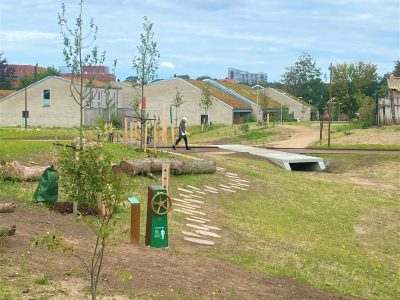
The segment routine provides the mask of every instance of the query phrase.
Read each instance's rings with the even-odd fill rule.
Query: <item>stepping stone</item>
[[[198,238],[184,237],[184,240],[194,243],[198,244],[207,245],[215,245],[215,242],[207,240],[200,239]]]
[[[235,193],[237,192],[229,189],[223,188],[221,187],[220,189],[228,192]]]
[[[212,187],[207,185],[204,185],[205,188],[211,190],[218,191],[218,189]]]
[[[213,232],[201,230],[196,230],[195,232],[199,234],[213,237],[220,238],[221,238],[221,236]]]
[[[209,225],[201,225],[208,228],[212,230],[215,230],[220,231],[222,230],[218,227]],[[189,219],[188,217],[187,219]]]
[[[174,212],[178,212],[190,215],[192,216],[194,214],[192,212],[181,209],[175,208],[177,209],[173,209]]]
[[[190,203],[205,204],[203,201],[199,200],[192,199],[188,198],[184,198],[184,201],[190,202]]]
[[[178,190],[179,190],[186,193],[193,194],[193,191],[188,190],[183,188],[178,188]]]
[[[226,169],[221,167],[216,167],[216,169],[222,171]]]
[[[179,206],[178,207],[190,210],[195,210],[198,208],[187,205],[176,203],[172,204],[175,206]]]
[[[188,204],[190,205],[192,203],[190,201],[178,199],[179,198],[170,198],[173,200],[173,204],[175,201],[178,202]]]
[[[225,174],[233,176],[238,177],[239,175],[235,173],[230,173],[228,172]]]
[[[193,232],[186,231],[182,231],[180,232],[184,235],[186,235],[194,237],[201,237],[200,235]]]
[[[229,186],[227,186],[223,184],[219,184],[219,186],[227,189],[231,189],[231,187]]]
[[[191,218],[204,221],[206,222],[210,222],[210,220],[203,218],[195,216],[192,216]]]
[[[248,183],[250,182],[248,180],[240,179],[235,179],[234,181]],[[232,179],[231,180],[232,182]]]
[[[218,194],[218,192],[213,190],[203,189],[207,192],[214,193],[214,194]]]
[[[184,218],[187,220],[193,222],[204,224],[206,224],[206,221],[204,221],[192,218]]]
[[[197,214],[200,215],[205,216],[206,214],[202,212],[193,210],[189,210],[184,208],[182,208],[182,210],[187,211],[193,215],[193,214]]]
[[[194,192],[205,195],[207,194],[204,192],[195,190]]]
[[[182,197],[186,197],[191,198],[193,197],[190,195],[183,194],[178,194]]]
[[[200,198],[198,199],[203,199],[203,197],[198,195],[191,195],[191,197]],[[205,193],[204,192],[204,194],[205,194]]]
[[[207,228],[202,226],[189,223],[187,223],[186,226],[197,229],[206,231],[210,230]]]
[[[189,185],[186,186],[194,190],[199,190],[197,191],[201,190],[196,187]]]
[[[250,185],[242,183],[243,182],[239,182],[235,180],[229,180],[232,182],[237,185],[242,186],[244,186],[249,187]]]
[[[245,191],[249,190],[235,185],[231,185],[231,188],[242,190],[247,190]]]

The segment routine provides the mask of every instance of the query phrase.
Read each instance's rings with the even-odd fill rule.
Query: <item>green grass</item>
[[[308,148],[313,149],[328,149],[326,150],[333,149],[349,149],[358,150],[356,149],[363,150],[368,150],[366,149],[375,150],[400,150],[400,145],[394,144],[338,144],[340,145],[334,144],[333,140],[330,147],[327,146],[327,142],[321,145],[316,144],[311,147]]]
[[[400,212],[400,190],[355,185],[347,181],[345,175],[398,186],[398,177],[391,165],[398,163],[398,154],[370,154],[320,155],[332,162],[327,172],[322,174],[309,172],[288,172],[266,162],[233,156],[213,156],[219,165],[250,179],[252,186],[248,191],[205,199],[215,225],[223,228],[222,234],[226,241],[213,248],[195,248],[187,255],[193,255],[200,259],[205,256],[224,260],[258,272],[279,276],[286,276],[322,289],[373,299],[396,299],[400,293],[400,240],[399,236]],[[14,160],[19,158],[23,161],[48,159],[53,147],[50,141],[8,141],[0,141],[0,159]],[[130,177],[123,175],[126,196],[135,196],[142,202],[141,209],[141,242],[144,242],[147,186],[160,183],[159,176],[156,180],[141,176]],[[32,195],[38,183],[0,181],[0,199],[7,200],[12,199],[25,206],[33,206]],[[170,194],[178,196],[177,188],[190,184],[195,186],[214,185],[226,181],[221,173],[209,175],[194,175],[172,176]],[[105,144],[105,149],[111,153],[114,161],[146,156],[130,147],[118,144]],[[130,211],[127,206],[118,209],[117,217],[119,229],[116,239],[121,242],[129,240]],[[185,216],[173,213],[170,218],[170,236],[177,235],[182,228]],[[0,274],[0,298],[11,299],[17,294],[14,284],[4,284]],[[215,129],[202,133],[193,133],[206,139],[226,134],[231,128],[218,125]],[[268,131],[254,126],[247,137],[252,141],[260,141]],[[187,250],[171,244],[169,250],[174,255],[180,255]],[[158,153],[159,157],[167,155]],[[35,274],[39,279],[41,274]]]

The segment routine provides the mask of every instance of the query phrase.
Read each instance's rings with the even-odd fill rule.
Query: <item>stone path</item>
[[[191,243],[211,246],[215,246],[223,235],[223,230],[217,226],[213,225],[211,220],[203,217],[208,215],[202,210],[207,204],[203,200],[230,194],[235,193],[245,193],[251,185],[250,181],[243,179],[237,173],[226,172],[225,168],[217,167],[217,172],[222,172],[225,176],[225,181],[217,185],[210,184],[202,186],[198,186],[188,185],[178,188],[179,196],[175,197],[172,197],[173,203],[173,211],[179,213],[186,215],[185,220],[185,230],[180,231],[184,240]]]

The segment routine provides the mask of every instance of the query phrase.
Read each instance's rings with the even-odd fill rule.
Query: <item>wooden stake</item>
[[[170,175],[170,164],[168,163],[164,163],[166,164],[162,164],[162,180],[161,184],[162,188],[166,189],[168,194],[169,187]]]
[[[130,134],[130,141],[133,142],[134,142],[133,135],[133,123],[135,122],[131,121],[130,124],[129,128]]]
[[[143,143],[144,147],[144,152],[148,151],[147,150],[147,142],[148,128],[148,124],[146,119],[145,121],[144,135],[144,139]]]
[[[171,136],[172,144],[174,144],[175,140],[175,129],[173,125],[169,128],[171,128]]]
[[[167,106],[163,105],[162,116],[162,121],[161,119],[162,125],[162,144],[163,146],[167,146],[168,145],[167,132],[168,129],[167,124],[167,116],[166,107]]]
[[[127,144],[128,140],[128,119],[126,116],[124,119],[124,143]]]
[[[157,136],[157,125],[158,125],[156,120],[154,121],[153,134],[153,148],[154,152],[156,152]]]
[[[140,203],[135,203],[137,204],[131,204],[131,231],[130,240],[132,244],[137,246],[139,245],[140,233]]]

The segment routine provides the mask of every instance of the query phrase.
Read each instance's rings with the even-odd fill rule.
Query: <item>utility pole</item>
[[[328,147],[330,147],[331,128],[332,110],[332,73],[334,68],[331,62],[329,69],[330,73],[330,75],[329,92],[328,111]]]
[[[28,115],[27,108],[27,87],[26,85],[28,84],[25,84],[24,93],[25,91],[25,107],[24,116],[25,116],[24,120],[25,130],[27,129],[27,119]]]

